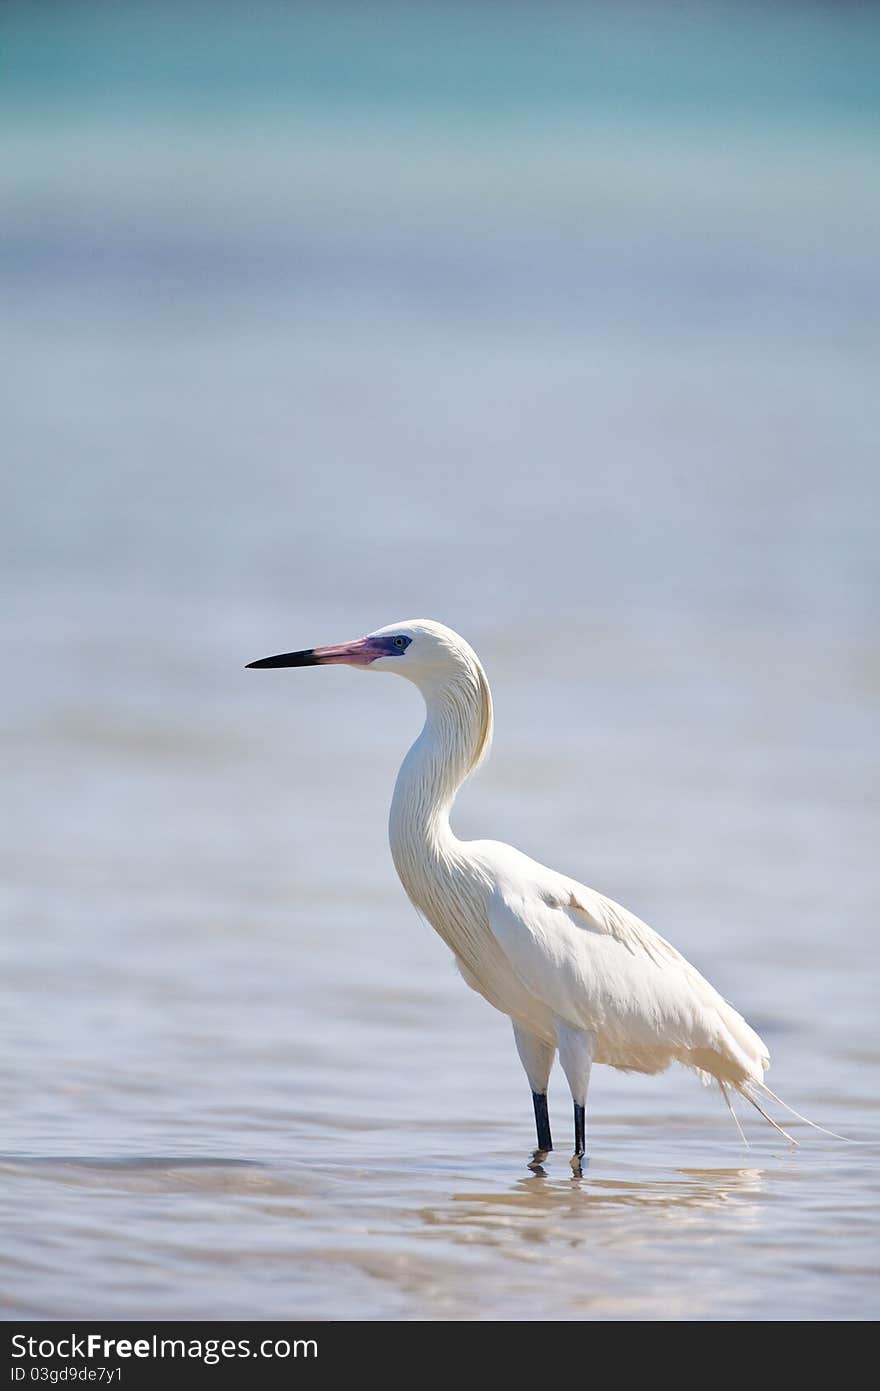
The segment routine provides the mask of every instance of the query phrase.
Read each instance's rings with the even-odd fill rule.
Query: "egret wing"
[[[585,889],[577,891],[566,883],[556,887],[499,885],[489,904],[490,927],[524,984],[559,1016],[570,1023],[588,1028],[606,1014],[612,1001],[619,1001],[625,989],[649,990],[653,977],[666,977],[671,969],[678,972],[684,964],[678,953],[649,927],[612,901]]]
[[[575,922],[586,931],[609,936],[622,945],[634,956],[646,956],[658,966],[668,966],[671,962],[693,970],[677,950],[664,938],[634,914],[614,901],[595,891],[580,885],[571,884],[561,893],[547,895],[548,902],[570,914]]]
[[[662,937],[623,907],[586,887],[556,876],[533,884],[498,883],[489,905],[489,926],[521,981],[559,1020],[595,1033],[598,1060],[644,1071],[659,1071],[673,1058],[696,1050],[719,1050],[731,1018],[740,1019],[702,976]]]

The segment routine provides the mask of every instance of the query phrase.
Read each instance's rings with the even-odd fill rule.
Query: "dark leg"
[[[547,1097],[546,1093],[532,1092],[535,1116],[537,1137],[537,1149],[544,1153],[549,1153],[553,1149],[549,1121]]]
[[[556,1025],[559,1057],[571,1090],[574,1107],[575,1150],[570,1164],[576,1176],[582,1173],[582,1160],[586,1152],[585,1135],[585,1107],[590,1076],[594,1040],[591,1032],[558,1021]]]
[[[585,1106],[574,1102],[575,1153],[572,1162],[573,1167],[582,1159],[586,1152],[585,1139]]]
[[[537,1137],[537,1146],[528,1165],[535,1173],[542,1173],[541,1165],[552,1145],[547,1103],[547,1087],[556,1049],[547,1039],[533,1034],[521,1024],[513,1020],[513,1029],[518,1053],[528,1079],[533,1099]]]

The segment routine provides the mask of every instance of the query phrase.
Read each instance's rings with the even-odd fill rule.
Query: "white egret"
[[[679,1061],[706,1082],[716,1080],[731,1111],[730,1090],[740,1093],[782,1134],[791,1139],[763,1110],[755,1093],[777,1098],[762,1081],[770,1059],[763,1040],[674,947],[620,904],[500,842],[458,840],[450,826],[450,813],[458,788],[487,756],[493,729],[492,697],[484,670],[474,651],[457,633],[434,621],[421,619],[391,624],[353,642],[272,656],[249,664],[255,669],[340,664],[405,676],[422,691],[427,713],[423,729],[402,763],[393,795],[389,830],[393,861],[407,895],[452,951],[465,982],[512,1021],[516,1046],[532,1092],[537,1133],[536,1166],[552,1148],[547,1105],[548,1080],[557,1051],[573,1098],[575,1145],[572,1167],[579,1172],[585,1149],[585,1107],[592,1063],[653,1075]]]

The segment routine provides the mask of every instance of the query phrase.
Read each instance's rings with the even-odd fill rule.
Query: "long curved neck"
[[[460,677],[423,690],[427,710],[424,727],[402,763],[395,786],[390,815],[389,831],[392,854],[397,871],[410,897],[419,898],[418,887],[426,872],[452,855],[459,844],[450,827],[449,816],[458,788],[479,761],[491,735],[492,710],[489,688],[481,668],[463,671]]]

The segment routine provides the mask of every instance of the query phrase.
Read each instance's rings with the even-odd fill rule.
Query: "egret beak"
[[[248,668],[263,669],[289,667],[300,667],[329,664],[367,665],[378,657],[385,655],[384,650],[374,641],[368,638],[364,638],[343,644],[316,648],[271,656],[247,664]]]

